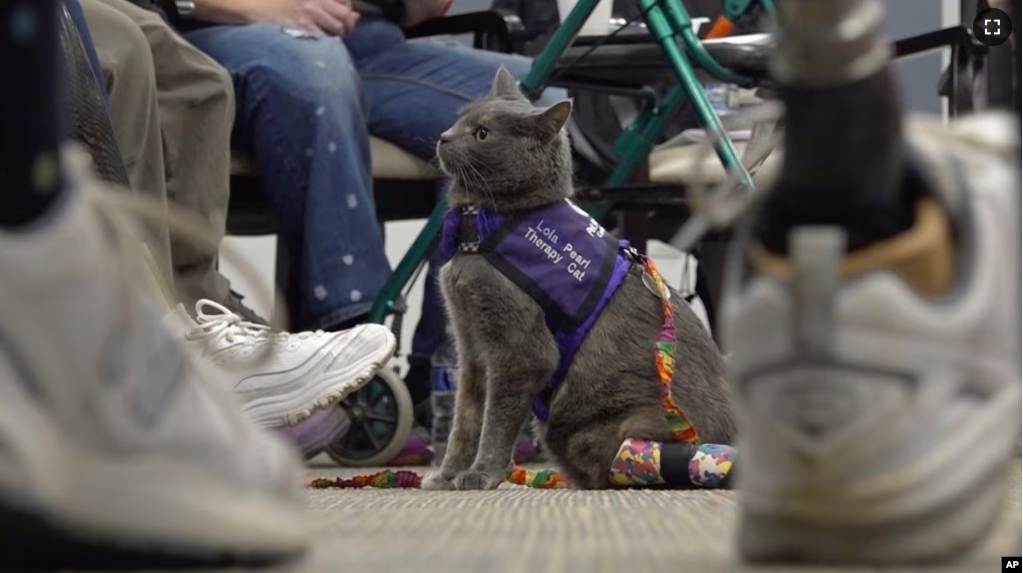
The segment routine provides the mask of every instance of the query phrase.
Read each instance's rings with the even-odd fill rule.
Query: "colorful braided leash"
[[[643,256],[642,261],[647,272],[653,280],[661,300],[664,317],[662,328],[655,346],[655,362],[662,387],[662,405],[673,432],[674,440],[678,442],[698,443],[699,437],[695,428],[674,401],[671,388],[674,374],[674,357],[677,341],[673,310],[670,303],[670,296],[667,286],[652,259]]]
[[[695,428],[674,401],[671,390],[674,371],[674,357],[677,340],[669,292],[663,278],[650,258],[642,257],[645,270],[650,275],[661,299],[664,319],[655,347],[654,358],[662,388],[662,403],[667,418],[672,428],[675,441],[679,442],[698,443],[699,438]],[[346,478],[318,478],[310,481],[306,487],[316,489],[392,488],[419,489],[423,475],[414,472],[385,470],[377,473]],[[509,474],[507,481],[513,484],[543,489],[569,488],[569,483],[563,475],[553,470],[529,470],[517,465]]]

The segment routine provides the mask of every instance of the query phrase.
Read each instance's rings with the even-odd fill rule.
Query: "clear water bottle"
[[[431,358],[431,403],[433,418],[431,433],[431,438],[434,454],[434,464],[439,465],[445,456],[447,441],[451,428],[454,412],[457,377],[457,352],[452,334],[449,328],[442,344],[436,349]]]
[[[734,85],[714,83],[704,85],[704,90],[709,102],[716,113],[721,117],[728,115],[734,112],[733,100]]]

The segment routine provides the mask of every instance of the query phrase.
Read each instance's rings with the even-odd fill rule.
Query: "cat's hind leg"
[[[619,433],[619,424],[609,422],[573,434],[567,441],[563,455],[559,456],[559,463],[574,487],[588,490],[607,489],[613,486],[609,478],[608,470],[621,444]]]
[[[623,422],[608,422],[570,435],[559,461],[572,483],[581,489],[590,489],[659,487],[691,489],[696,488],[718,489],[732,487],[737,449],[729,445],[680,443],[671,441],[671,433],[662,417],[652,418],[648,415],[635,415]]]
[[[733,446],[714,444],[700,444],[673,442],[662,442],[629,438],[622,443],[610,468],[609,479],[616,487],[653,487],[658,486],[685,489],[701,488],[708,489],[731,489],[733,482],[733,472],[735,468],[736,450]]]
[[[476,458],[479,448],[486,394],[485,389],[486,372],[482,364],[466,353],[466,358],[460,358],[459,372],[457,383],[455,409],[452,428],[448,441],[446,452],[439,469],[428,473],[421,485],[422,489],[439,490],[453,490],[455,477],[469,468]]]
[[[562,427],[556,422],[549,427],[548,436],[552,452],[574,486],[583,489],[606,489],[616,486],[610,479],[609,471],[625,437],[635,436],[656,440],[670,439],[671,431],[661,412],[655,409],[644,413],[637,412],[624,418],[619,417],[588,423],[583,428],[568,426]]]

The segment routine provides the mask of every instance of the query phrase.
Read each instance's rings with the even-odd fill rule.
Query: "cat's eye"
[[[489,130],[484,127],[478,127],[475,133],[475,136],[478,141],[482,141],[486,140],[489,135]]]

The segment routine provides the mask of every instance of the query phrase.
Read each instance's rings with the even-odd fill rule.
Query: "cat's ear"
[[[513,75],[502,65],[494,78],[490,94],[493,97],[506,97],[511,96],[521,98],[523,97],[517,85],[517,81]]]
[[[544,143],[548,143],[556,138],[567,121],[570,115],[572,107],[572,100],[563,100],[548,107],[540,111],[534,118],[534,123],[537,135]]]

